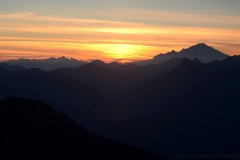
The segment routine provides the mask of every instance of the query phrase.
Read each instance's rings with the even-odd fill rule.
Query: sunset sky
[[[101,59],[107,62],[114,61],[134,61],[138,60],[149,59],[160,53],[165,53],[172,50],[180,51],[182,48],[186,48],[197,43],[205,43],[229,55],[233,55],[240,54],[240,0],[40,0],[0,0],[0,61],[11,59],[26,58],[44,58],[65,56],[83,60]]]

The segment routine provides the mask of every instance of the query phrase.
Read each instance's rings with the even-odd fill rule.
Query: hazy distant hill
[[[142,82],[162,72],[173,69],[177,67],[181,64],[182,58],[174,58],[161,64],[154,65],[138,66],[132,63],[124,64],[119,63],[115,62],[111,63],[105,63],[98,60],[81,66],[76,68],[67,68],[52,70],[55,72],[70,76],[78,79],[82,82],[98,90],[103,93],[107,96],[114,99],[118,99],[121,94],[126,92],[133,88]]]
[[[11,60],[4,62],[11,65],[20,65],[29,69],[32,68],[38,68],[42,70],[47,71],[59,68],[72,67],[76,67],[84,64],[88,62],[86,62],[82,61],[71,58],[70,59],[63,56],[64,57],[54,58],[42,59],[36,60],[38,59],[25,59]]]
[[[54,159],[121,159],[161,159],[156,156],[150,154],[142,150],[114,141],[105,139],[89,132],[85,129],[81,127],[74,121],[68,118],[64,115],[56,111],[51,107],[41,101],[33,100],[27,100],[19,98],[11,98],[0,101],[0,124],[1,128],[0,137],[0,159]]]
[[[4,68],[9,71],[24,71],[28,69],[19,65],[10,65],[6,63],[0,63],[0,67]]]
[[[187,58],[191,60],[198,59],[202,62],[204,63],[208,63],[213,61],[215,60],[219,60],[219,61],[223,60],[228,57],[227,55],[207,45],[203,43],[199,43],[186,49],[183,49],[179,52],[174,51],[174,50],[165,54],[160,54],[156,56],[152,59],[143,61],[136,62],[135,64],[141,65],[152,64],[158,64],[168,60],[172,58],[177,58],[175,57],[183,58]]]
[[[41,100],[55,107],[56,110],[61,112],[65,114],[76,121],[80,124],[86,127],[92,131],[96,131],[96,128],[111,127],[112,123],[117,119],[118,108],[111,101],[106,98],[96,90],[82,83],[76,79],[54,73],[49,73],[42,71],[38,69],[30,69],[30,70],[19,72],[10,72],[1,76],[0,81],[0,99],[11,97],[15,96],[24,98]],[[103,130],[97,130],[104,132],[104,128]]]
[[[222,61],[223,62],[215,61],[211,63],[213,64],[224,67],[231,68],[236,67],[240,67],[240,57],[239,55],[237,56],[230,56]]]

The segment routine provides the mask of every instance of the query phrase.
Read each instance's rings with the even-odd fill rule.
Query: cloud
[[[150,24],[148,23],[159,25],[163,24],[164,25],[187,26],[202,26],[203,24],[210,25],[217,27],[235,27],[235,28],[240,26],[240,18],[239,16],[227,15],[218,14],[214,13],[210,14],[209,12],[207,13],[201,12],[203,13],[188,13],[168,11],[161,10],[145,9],[122,8],[114,8],[116,9],[108,10],[91,10],[87,9],[85,10],[81,10],[81,16],[92,18],[92,17],[96,17],[99,19],[109,19],[121,22],[127,21],[131,21],[141,23]],[[218,25],[221,24],[220,26]]]
[[[240,48],[240,44],[230,43],[214,43],[218,45],[223,45],[227,46],[232,47]]]

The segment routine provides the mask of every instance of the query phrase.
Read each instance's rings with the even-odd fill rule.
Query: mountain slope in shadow
[[[9,71],[24,71],[28,69],[19,65],[10,65],[6,63],[0,63],[0,67],[1,67]]]
[[[240,117],[239,119],[240,109],[239,105],[240,103],[240,67],[229,67],[213,64],[204,64],[197,60],[192,61],[184,59],[181,66],[171,71],[162,73],[145,82],[132,91],[126,94],[126,98],[130,104],[126,113],[126,122],[121,130],[126,131],[126,135],[121,140],[152,151],[166,157],[170,153],[184,153],[188,154],[195,153],[233,153],[240,150],[240,137],[239,139],[240,130],[238,126],[240,125]]]
[[[11,97],[20,97],[30,99],[36,99],[41,100],[55,107],[56,110],[61,112],[65,114],[76,121],[81,125],[88,128],[91,131],[100,131],[105,132],[103,127],[110,128],[114,124],[118,117],[119,109],[116,105],[109,100],[100,93],[94,89],[82,83],[76,79],[72,78],[62,75],[54,73],[49,73],[42,71],[38,69],[31,69],[26,71],[20,72],[12,72],[2,75],[0,81],[0,99]]]
[[[104,159],[137,159],[141,158],[146,159],[161,159],[156,156],[139,149],[114,141],[105,139],[89,132],[85,129],[81,127],[75,122],[64,115],[56,111],[51,107],[41,101],[33,100],[28,100],[20,98],[10,98],[0,101],[0,124],[1,128],[0,137],[1,142],[0,145],[0,159],[12,159],[16,158],[31,159],[95,159],[99,158]]]
[[[1,75],[9,73],[10,72],[6,69],[2,67],[0,67],[0,75]]]
[[[215,61],[210,64],[223,67],[229,68],[240,67],[240,56],[234,55],[236,56],[230,56],[222,61],[221,62],[219,61]]]
[[[196,153],[227,153],[231,154],[240,151],[239,124],[240,126],[240,110],[239,106],[240,102],[240,70],[238,60],[238,56],[234,58],[230,57],[222,61],[215,61],[206,65],[196,59],[193,61],[186,59],[182,60],[180,66],[173,68],[159,74],[159,68],[154,65],[148,65],[146,70],[135,65],[123,65],[116,63],[106,64],[99,61],[94,62],[75,69],[66,69],[64,74],[73,76],[88,77],[84,81],[94,87],[98,87],[107,93],[124,93],[124,106],[120,108],[115,105],[101,94],[92,88],[81,83],[79,80],[55,73],[42,71],[37,69],[33,69],[22,72],[6,73],[0,80],[0,98],[15,96],[20,96],[25,98],[38,99],[42,100],[55,107],[55,109],[63,113],[72,118],[80,124],[94,132],[142,148],[160,155],[167,157],[169,153],[189,154]],[[142,77],[154,76],[144,81]],[[118,85],[123,86],[123,88],[113,88]],[[130,91],[122,89],[125,87],[133,90]],[[136,73],[139,68],[140,76]],[[125,84],[130,85],[130,88],[126,87]]]

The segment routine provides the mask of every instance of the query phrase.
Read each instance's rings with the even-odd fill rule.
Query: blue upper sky
[[[164,10],[176,12],[196,12],[204,14],[213,13],[221,14],[238,15],[240,14],[240,0],[146,0],[88,0],[40,0],[42,1],[36,0],[0,0],[0,10],[3,11],[32,11],[40,13],[44,13],[48,12],[51,13],[62,11],[65,7],[68,11],[70,8],[77,9],[81,12],[81,9],[107,9],[126,8],[145,9]]]

